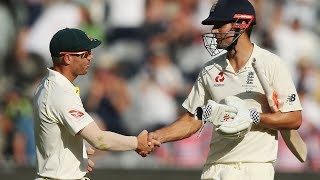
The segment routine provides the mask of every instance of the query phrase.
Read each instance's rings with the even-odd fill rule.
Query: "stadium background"
[[[84,105],[103,129],[134,136],[143,129],[153,130],[168,124],[175,120],[182,111],[181,104],[189,92],[201,66],[211,58],[202,45],[201,34],[209,31],[211,27],[202,26],[200,21],[206,18],[211,7],[212,0],[57,0],[1,0],[0,5],[0,21],[2,25],[0,30],[0,179],[32,179],[34,175],[35,155],[32,124],[33,125],[31,100],[35,86],[46,72],[46,67],[50,67],[51,63],[48,45],[53,34],[58,30],[65,27],[75,27],[84,30],[88,35],[103,40],[103,45],[94,51],[95,56],[88,76],[79,77],[75,82],[80,88]],[[320,35],[320,0],[251,0],[257,11],[257,25],[252,36],[253,41],[279,55],[287,64],[292,74],[303,105],[303,123],[299,131],[308,145],[308,158],[306,163],[298,163],[280,138],[278,160],[275,164],[277,173],[276,179],[319,179],[320,164],[320,56],[318,52]],[[115,153],[111,152],[97,152],[94,158],[97,169],[89,176],[95,179],[161,179],[199,179],[200,171],[208,150],[209,137],[212,133],[208,125],[201,138],[191,137],[182,141],[162,145],[155,153],[145,159],[132,152]]]

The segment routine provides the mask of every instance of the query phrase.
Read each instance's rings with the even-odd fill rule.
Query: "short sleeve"
[[[290,73],[284,62],[281,61],[277,62],[275,66],[274,65],[272,69],[269,70],[273,71],[273,76],[271,76],[273,89],[276,93],[278,97],[277,98],[279,105],[279,110],[282,112],[288,112],[293,111],[302,110],[301,104],[293,81]]]
[[[84,108],[80,98],[77,94],[69,93],[62,93],[65,94],[61,97],[57,98],[55,100],[51,100],[53,101],[51,109],[52,113],[59,122],[60,123],[65,126],[72,135],[76,134],[82,129],[90,123],[94,121],[93,120],[90,115],[86,112]]]
[[[182,106],[191,113],[193,114],[195,111],[197,107],[202,106],[205,104],[208,98],[207,95],[208,94],[205,88],[204,81],[204,73],[205,69],[203,69],[199,74],[197,79],[192,88],[190,93],[187,98],[183,103]]]

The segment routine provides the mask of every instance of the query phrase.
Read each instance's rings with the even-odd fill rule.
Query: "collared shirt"
[[[260,112],[267,113],[271,112],[266,96],[251,64],[255,57],[257,63],[262,64],[263,71],[268,81],[278,96],[276,98],[279,103],[279,111],[284,112],[302,110],[299,98],[289,72],[283,61],[277,56],[268,51],[262,49],[255,44],[253,51],[245,66],[240,69],[239,72],[235,72],[225,54],[219,56],[206,64],[200,73],[189,95],[182,105],[190,112],[194,113],[197,107],[205,105],[210,98],[218,103],[225,103],[225,98],[229,96],[236,96],[244,100],[249,107],[255,108]],[[210,150],[206,164],[218,163],[239,162],[275,162],[277,155],[278,144],[277,137],[277,131],[260,126],[253,125],[250,132],[242,139],[226,139],[217,133],[213,133],[211,141]]]
[[[35,92],[33,101],[35,124],[34,122],[37,160],[37,173],[39,176],[57,179],[81,179],[86,173],[87,165],[87,156],[83,138],[77,135],[78,132],[94,120],[89,115],[85,110],[81,100],[76,92],[76,88],[68,79],[58,72],[48,69],[48,74],[41,82]]]

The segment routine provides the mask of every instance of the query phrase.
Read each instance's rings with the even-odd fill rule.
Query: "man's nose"
[[[93,55],[91,53],[89,56],[88,54],[87,60],[91,61],[93,59]]]
[[[210,31],[213,33],[218,33],[219,30],[214,28]]]

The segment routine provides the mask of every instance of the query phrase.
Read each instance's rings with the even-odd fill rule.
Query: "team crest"
[[[247,77],[246,84],[253,84],[254,76],[254,72],[253,71],[249,71]]]
[[[257,87],[254,83],[255,75],[254,71],[249,71],[248,73],[245,81],[242,85],[242,86],[245,90],[245,91],[250,93],[256,89],[254,88],[258,88]]]

